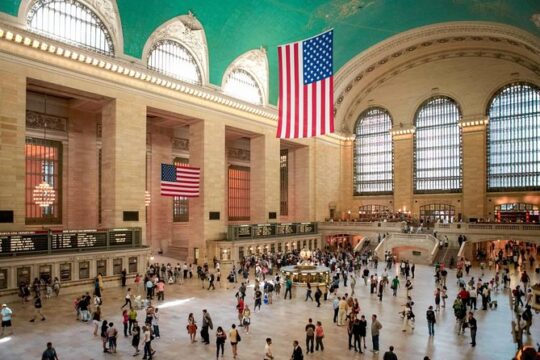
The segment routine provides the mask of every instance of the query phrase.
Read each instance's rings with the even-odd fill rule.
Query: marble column
[[[468,119],[461,122],[462,132],[463,160],[462,186],[463,190],[463,215],[466,219],[473,218],[486,218],[486,212],[485,206],[486,186],[486,126],[485,124],[486,116],[473,119]]]

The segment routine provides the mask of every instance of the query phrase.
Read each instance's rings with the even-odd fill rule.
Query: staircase
[[[453,256],[454,260],[454,267],[457,262],[459,249],[460,248],[449,247],[445,247],[441,249],[440,249],[435,258],[433,262],[433,264],[437,263],[438,262],[440,264],[444,263],[449,268],[450,260]]]

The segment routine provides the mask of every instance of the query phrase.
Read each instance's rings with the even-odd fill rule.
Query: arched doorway
[[[508,223],[518,222],[525,223],[538,223],[540,216],[540,211],[538,206],[533,204],[527,203],[506,203],[504,204],[496,205],[494,210],[495,216],[497,222]]]

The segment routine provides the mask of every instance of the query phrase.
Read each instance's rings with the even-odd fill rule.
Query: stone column
[[[225,125],[219,118],[196,122],[190,126],[189,134],[190,144],[190,165],[201,168],[201,176],[200,197],[190,199],[190,217],[191,237],[188,242],[188,261],[193,261],[194,255],[194,248],[198,248],[200,253],[199,264],[210,260],[207,256],[207,249],[206,242],[210,240],[223,240],[226,236],[226,213],[225,209],[226,201],[226,174],[224,166],[226,160],[225,153]],[[209,212],[220,212],[220,220],[209,220]]]
[[[414,134],[408,129],[405,130],[401,129],[393,132],[393,136],[394,148],[393,146],[394,160],[394,211],[405,208],[412,211],[413,183],[413,138]],[[417,216],[420,214],[413,214],[413,216]]]
[[[145,173],[146,151],[146,107],[140,98],[126,98],[112,100],[106,104],[102,111],[102,202],[103,206],[102,223],[106,228],[125,227],[142,227],[142,243],[146,244],[145,217]],[[123,221],[123,211],[138,211],[138,221]]]
[[[460,122],[462,130],[463,162],[462,184],[463,198],[463,215],[466,219],[473,218],[486,218],[485,202],[486,190],[486,128],[487,118],[484,116],[473,119],[465,119]]]
[[[306,146],[294,149],[294,159],[293,164],[288,164],[293,166],[294,181],[295,185],[294,192],[294,203],[292,203],[288,206],[294,206],[294,217],[289,220],[298,222],[305,221],[310,221],[314,212],[311,208],[312,203],[311,199],[311,185],[310,181],[311,177],[310,168],[311,157],[310,148]]]
[[[279,215],[280,205],[280,144],[279,140],[275,138],[274,134],[266,133],[266,134],[255,137],[250,140],[250,164],[251,168],[250,177],[250,222],[256,223],[277,222],[277,216],[275,220],[269,220],[269,212],[275,212]]]
[[[99,195],[98,190],[98,152],[96,140],[96,115],[72,109],[69,114],[68,129],[68,144],[64,149],[68,154],[64,168],[67,175],[67,181],[63,184],[66,201],[64,202],[66,206],[63,212],[64,222],[68,229],[79,229],[96,228],[98,224],[98,206],[89,207],[88,204],[97,204]]]
[[[23,74],[12,72],[8,69],[0,69],[0,76],[0,118],[0,175],[0,210],[9,210],[14,212],[14,223],[0,223],[0,231],[22,230],[25,224],[25,163],[26,99],[26,78]]]
[[[148,214],[148,221],[150,241],[152,248],[157,251],[161,249],[166,253],[169,243],[172,237],[172,223],[173,225],[172,207],[173,197],[161,196],[160,191],[161,169],[161,164],[173,164],[171,137],[172,133],[171,129],[162,128],[155,126],[151,130],[150,138],[151,154],[149,158],[149,170],[147,188],[151,195],[151,205],[147,208]]]

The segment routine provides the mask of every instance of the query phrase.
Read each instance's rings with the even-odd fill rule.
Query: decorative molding
[[[152,33],[145,45],[142,58],[145,65],[148,64],[148,58],[153,45],[162,40],[174,40],[181,44],[193,55],[201,73],[202,85],[208,84],[209,80],[209,72],[208,49],[205,33],[201,23],[200,23],[191,12],[189,14],[176,17],[163,24]]]
[[[462,43],[468,41],[477,43],[481,41],[490,41],[498,48],[503,44],[522,49],[531,54],[529,61],[534,63],[533,59],[537,59],[540,54],[540,40],[523,30],[511,26],[486,22],[453,22],[426,26],[401,33],[386,40],[360,53],[341,68],[336,75],[334,115],[340,113],[340,106],[348,95],[360,81],[378,68],[419,50],[434,46],[446,46],[450,43]],[[372,90],[362,83],[362,89]],[[540,75],[540,69],[535,70]]]
[[[532,60],[521,56],[515,53],[499,50],[486,50],[482,51],[467,49],[456,49],[449,51],[429,54],[413,59],[409,62],[403,63],[398,66],[389,69],[368,83],[364,83],[361,91],[356,94],[350,105],[347,109],[347,113],[341,119],[341,131],[345,133],[350,131],[348,130],[356,116],[362,109],[357,109],[361,103],[370,93],[393,77],[401,73],[414,68],[431,62],[455,58],[476,57],[499,59],[512,62],[523,66],[536,73],[540,76],[540,65]]]
[[[55,116],[33,111],[27,110],[26,113],[26,128],[52,130],[56,131],[65,132],[67,131],[67,118]]]
[[[534,24],[539,28],[540,28],[540,13],[536,13],[531,16],[531,22],[532,20]]]
[[[242,69],[248,72],[257,82],[262,95],[263,105],[268,104],[269,72],[269,68],[267,54],[265,49],[262,47],[259,49],[251,50],[239,56],[229,65],[224,74],[222,80],[222,90],[231,72],[238,68]]]
[[[277,119],[277,108],[271,105],[263,106],[245,103],[223,94],[209,86],[197,86],[188,84],[147,69],[121,59],[104,56],[51,39],[40,36],[12,25],[0,23],[0,42],[5,42],[7,47],[15,45],[16,46],[5,53],[25,60],[31,67],[38,63],[42,63],[49,67],[53,66],[57,69],[71,71],[64,65],[51,65],[49,56],[61,58],[79,65],[78,71],[83,74],[87,74],[93,68],[102,71],[98,76],[101,80],[110,81],[111,73],[124,78],[127,81],[138,81],[145,90],[155,94],[157,89],[167,89],[187,96],[192,103],[201,104],[201,101],[224,107],[226,112],[230,114],[234,111],[238,117],[238,111],[260,117],[256,122],[263,122],[268,125],[273,125]],[[121,78],[113,81],[121,83]],[[332,133],[328,140],[335,137]],[[32,54],[31,51],[40,52],[36,54]],[[92,79],[97,76],[93,72]],[[5,47],[2,43],[0,47]]]
[[[243,161],[250,161],[250,150],[235,148],[227,148],[227,155],[229,159],[231,159]]]
[[[172,139],[172,149],[175,150],[185,151],[189,151],[189,139],[181,138],[176,138],[176,137]]]
[[[411,134],[411,135],[415,133],[415,127],[413,126],[407,127],[399,126],[401,127],[394,129],[396,130],[391,130],[391,133],[393,137],[398,136]]]

